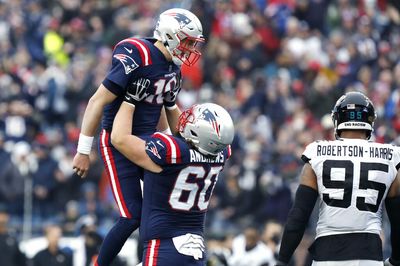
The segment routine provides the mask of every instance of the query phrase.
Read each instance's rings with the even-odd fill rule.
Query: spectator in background
[[[13,97],[15,98],[10,99],[7,112],[2,120],[3,120],[5,132],[5,137],[7,141],[13,141],[14,143],[20,141],[28,141],[32,140],[37,132],[36,129],[36,125],[32,119],[31,115],[33,111],[32,106],[26,102],[17,97]]]
[[[254,212],[255,217],[257,222],[261,225],[263,221],[274,220],[283,223],[286,221],[288,213],[292,205],[292,200],[291,191],[286,181],[281,177],[274,174],[270,171],[265,171],[267,172],[263,173],[260,179],[260,183],[262,196],[262,202],[258,210]]]
[[[249,227],[244,230],[244,233],[237,236],[233,239],[232,246],[232,255],[228,259],[228,266],[265,266],[274,265],[275,259],[272,250],[266,245],[262,242],[260,236],[260,232],[255,227]]]
[[[37,164],[36,160],[32,154],[30,145],[26,142],[20,141],[13,145],[11,153],[11,163],[6,165],[4,175],[0,175],[3,177],[0,184],[1,191],[9,209],[10,213],[17,216],[22,217],[23,207],[24,190],[26,183],[26,179],[30,179],[32,177],[32,173],[37,169]]]
[[[279,249],[279,244],[281,240],[282,236],[283,228],[282,224],[274,220],[269,220],[269,221],[265,223],[261,237],[262,242],[268,246],[274,254],[274,258],[276,259],[278,255]]]
[[[74,260],[74,266],[90,266],[94,264],[97,258],[103,240],[102,236],[98,233],[97,220],[95,216],[91,215],[82,215],[75,224],[78,228],[80,236],[79,237],[82,241],[82,246],[75,251]],[[118,255],[109,266],[125,266],[125,264]]]
[[[10,205],[17,202],[21,205],[22,204],[23,184],[23,177],[18,170],[15,164],[12,162],[10,154],[5,150],[4,145],[4,133],[0,131],[0,184],[0,203],[11,207]],[[16,152],[16,150],[13,151]]]
[[[48,242],[48,246],[45,250],[40,251],[34,256],[33,261],[33,266],[72,266],[72,254],[68,254],[67,252],[62,250],[59,246],[59,242],[62,235],[62,231],[60,227],[56,225],[50,225],[45,228],[45,235]]]
[[[10,234],[8,227],[8,222],[10,217],[6,209],[5,205],[0,204],[0,235],[1,265],[4,266],[26,266],[26,258],[24,254],[20,250],[18,246],[18,241],[16,237]]]
[[[33,150],[37,160],[37,170],[33,174],[33,191],[34,199],[33,206],[35,214],[41,219],[46,219],[54,214],[54,197],[53,193],[56,187],[57,179],[63,179],[63,174],[60,170],[56,161],[50,156],[49,152],[49,148],[46,143],[33,143]]]

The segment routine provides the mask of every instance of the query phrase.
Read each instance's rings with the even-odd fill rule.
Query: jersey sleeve
[[[173,136],[172,136],[157,132],[157,133],[153,134],[151,138],[146,142],[146,152],[153,162],[161,166],[172,164],[178,164],[182,162],[182,158],[179,145]]]
[[[304,163],[308,163],[314,156],[315,154],[316,142],[311,142],[313,143],[308,144],[305,149],[301,157]]]
[[[397,171],[399,171],[400,167],[400,147],[396,146],[392,146],[394,147],[393,157],[393,161]]]
[[[114,49],[112,57],[111,68],[108,73],[103,83],[106,88],[116,95],[123,95],[130,81],[135,75],[135,70],[142,64],[139,50],[136,46],[128,42],[119,42]]]

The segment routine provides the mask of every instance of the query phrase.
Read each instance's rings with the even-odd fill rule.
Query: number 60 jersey
[[[319,204],[319,220],[317,226],[317,237],[336,234],[363,232],[367,232],[379,234],[381,230],[382,204],[395,177],[400,166],[400,152],[399,148],[390,144],[382,144],[360,139],[341,139],[333,141],[316,141],[307,146],[302,156],[303,161],[310,163],[317,177],[319,195],[321,200]]]
[[[182,138],[160,133],[156,133],[146,140],[146,152],[152,160],[163,168],[161,173],[144,172],[144,182],[142,212],[140,232],[142,241],[171,238],[189,233],[203,235],[205,217],[209,202],[211,196],[219,174],[222,170],[226,161],[231,156],[231,150],[229,146],[214,158],[206,157],[190,146]]]

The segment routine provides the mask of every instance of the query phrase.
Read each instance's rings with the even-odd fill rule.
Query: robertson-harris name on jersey
[[[199,162],[218,163],[224,163],[224,156],[222,152],[221,152],[215,157],[207,157],[196,151],[191,149],[190,152],[190,162]]]
[[[336,156],[340,157],[345,156],[355,157],[368,156],[371,158],[379,158],[389,160],[391,160],[393,156],[393,149],[385,147],[365,147],[357,145],[317,145],[317,156]]]

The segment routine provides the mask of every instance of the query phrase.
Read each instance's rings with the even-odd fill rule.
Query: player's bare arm
[[[152,172],[158,173],[162,171],[161,167],[153,162],[147,154],[145,150],[145,141],[136,136],[131,135],[132,122],[132,118],[135,107],[131,104],[123,102],[115,118],[111,135],[111,141],[114,147],[120,151],[124,156],[139,166],[143,168]]]
[[[306,163],[303,167],[300,178],[300,184],[306,186],[307,186],[317,191],[318,191],[317,178],[314,171],[309,163]]]
[[[168,122],[165,109],[164,107],[161,109],[160,118],[157,125],[156,130],[160,132],[162,132],[166,134],[171,134],[170,127],[168,123]]]
[[[178,106],[176,105],[175,104],[175,108],[171,109],[170,108],[166,108],[166,115],[168,122],[168,123],[170,126],[171,131],[174,135],[178,133],[178,128],[177,126],[179,121],[179,117],[182,112]]]
[[[90,161],[89,156],[95,132],[100,122],[101,117],[104,106],[109,103],[113,101],[117,96],[110,92],[102,83],[97,90],[89,100],[89,101],[84,114],[81,128],[81,132],[77,152],[73,160],[73,168],[76,174],[82,177],[86,177],[88,171],[90,166]]]

